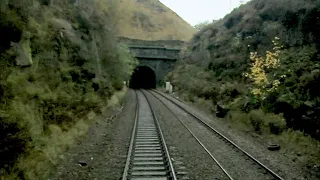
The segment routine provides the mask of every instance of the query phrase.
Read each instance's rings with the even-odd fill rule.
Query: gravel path
[[[209,113],[182,102],[172,97],[162,93],[167,97],[173,100],[191,112],[195,114],[213,127],[217,129],[224,135],[234,142],[239,146],[259,160],[261,162],[266,165],[273,170],[278,174],[285,179],[296,180],[301,180],[316,179],[310,176],[310,174],[306,174],[303,165],[300,164],[294,161],[293,155],[289,152],[282,149],[279,151],[270,151],[266,149],[270,140],[264,139],[251,133],[239,131],[235,129],[230,128],[227,123]]]
[[[255,180],[259,180],[275,179],[271,175],[267,173],[242,153],[226,142],[214,133],[188,114],[187,114],[182,110],[171,102],[157,94],[154,94],[164,102],[169,108],[173,110],[179,119],[183,121],[186,125],[200,140],[219,162],[227,171],[231,176],[231,177],[235,179]]]
[[[170,155],[173,160],[175,170],[178,175],[178,178],[183,179],[195,179],[204,180],[223,179],[227,179],[227,178],[215,163],[196,141],[192,136],[173,115],[165,106],[149,93],[145,93],[150,101],[159,121],[162,130],[166,141],[169,148]]]
[[[66,179],[71,180],[75,179],[79,180],[90,179],[113,179],[111,180],[121,179],[125,163],[130,140],[135,113],[136,97],[133,91],[129,90],[122,112],[115,118],[111,120],[101,116],[88,132],[88,137],[70,149],[61,157],[61,161],[56,170],[52,175],[50,179]],[[150,93],[146,93],[158,118],[163,132],[179,179],[200,179],[198,180],[226,179],[226,177],[215,163],[196,141],[192,136],[166,107],[154,97]],[[303,167],[292,160],[292,156],[282,149],[277,152],[267,151],[268,141],[260,137],[254,136],[250,133],[242,132],[232,128],[226,123],[210,114],[191,106],[180,102],[172,97],[167,96],[201,118],[213,127],[217,129],[223,134],[269,167],[285,179],[302,180],[311,179],[309,175],[304,176],[304,171]],[[185,122],[190,126],[196,135],[205,138],[201,139],[211,152],[219,153],[223,158],[228,152],[223,150],[231,147],[217,146],[219,139],[214,139],[211,134],[206,128],[200,127],[184,112],[176,108],[175,113]],[[247,174],[237,172],[235,179],[253,179],[253,177]],[[243,157],[238,157],[235,153],[232,160],[239,163],[238,159]],[[121,110],[116,108],[112,114],[118,114]],[[238,168],[243,170],[247,170],[246,166]],[[233,164],[227,164],[228,168],[232,168]],[[79,162],[87,164],[84,166],[79,165]],[[226,162],[231,160],[226,158]],[[253,171],[255,173],[261,171]]]
[[[76,180],[105,180],[107,179],[114,180],[122,178],[122,175],[126,160],[127,152],[129,145],[134,119],[136,102],[136,97],[133,91],[129,90],[121,113],[117,117],[112,120],[106,120],[106,118],[100,117],[94,125],[90,129],[87,138],[71,149],[64,155],[59,166],[58,166],[51,179]],[[88,165],[83,166],[79,165],[79,161]],[[119,109],[114,111],[116,114]]]

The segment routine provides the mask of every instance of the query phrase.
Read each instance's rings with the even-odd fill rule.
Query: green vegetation
[[[287,144],[294,145],[288,136],[299,137],[303,142],[294,144],[302,151],[308,149],[307,155],[318,168],[320,160],[319,148],[320,143],[310,137],[320,140],[320,91],[319,87],[320,67],[319,61],[320,57],[320,0],[253,0],[248,3],[239,7],[222,19],[204,27],[197,33],[182,52],[180,60],[174,71],[168,75],[168,78],[185,100],[202,104],[216,113],[218,107],[222,107],[228,111],[226,118],[229,122],[240,125],[245,129],[249,128],[254,131],[266,136],[273,135],[281,139],[288,140]],[[271,43],[276,38],[277,42]]]
[[[0,143],[0,179],[46,179],[51,168],[56,164],[60,153],[73,144],[80,136],[85,135],[87,128],[96,116],[104,112],[104,108],[118,104],[124,93],[123,86],[123,81],[128,79],[136,62],[129,54],[125,46],[117,43],[113,26],[114,22],[114,4],[108,1],[100,0],[89,1],[77,0],[73,1],[57,0],[11,0],[0,2],[0,32],[1,36],[0,49],[0,132],[2,139]]]
[[[209,21],[203,21],[205,22],[201,22],[195,25],[194,28],[199,31],[205,27],[211,24],[210,23]]]

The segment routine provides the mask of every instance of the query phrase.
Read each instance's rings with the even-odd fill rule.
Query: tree
[[[269,93],[277,91],[280,84],[280,79],[284,78],[287,76],[271,73],[267,73],[272,69],[276,69],[281,66],[280,65],[280,61],[279,56],[280,55],[282,46],[280,46],[278,37],[274,37],[276,38],[272,41],[274,46],[272,51],[266,51],[266,53],[265,57],[262,57],[257,54],[257,52],[251,52],[250,54],[250,58],[252,62],[251,64],[250,71],[249,73],[245,73],[245,76],[252,80],[253,83],[252,94],[259,98],[259,99],[264,100]]]
[[[194,28],[195,28],[199,31],[203,28],[209,25],[211,23],[208,21],[203,21],[205,22],[201,22],[195,25]]]

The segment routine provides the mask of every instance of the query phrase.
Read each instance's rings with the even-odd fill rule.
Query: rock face
[[[18,43],[15,44],[17,55],[16,60],[16,64],[19,66],[31,66],[33,64],[31,52],[30,44],[29,40],[23,40]]]

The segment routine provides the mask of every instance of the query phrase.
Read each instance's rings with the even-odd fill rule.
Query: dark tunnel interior
[[[138,66],[134,71],[131,77],[130,83],[130,88],[135,89],[152,89],[156,87],[156,76],[153,70],[150,68],[146,66]]]

